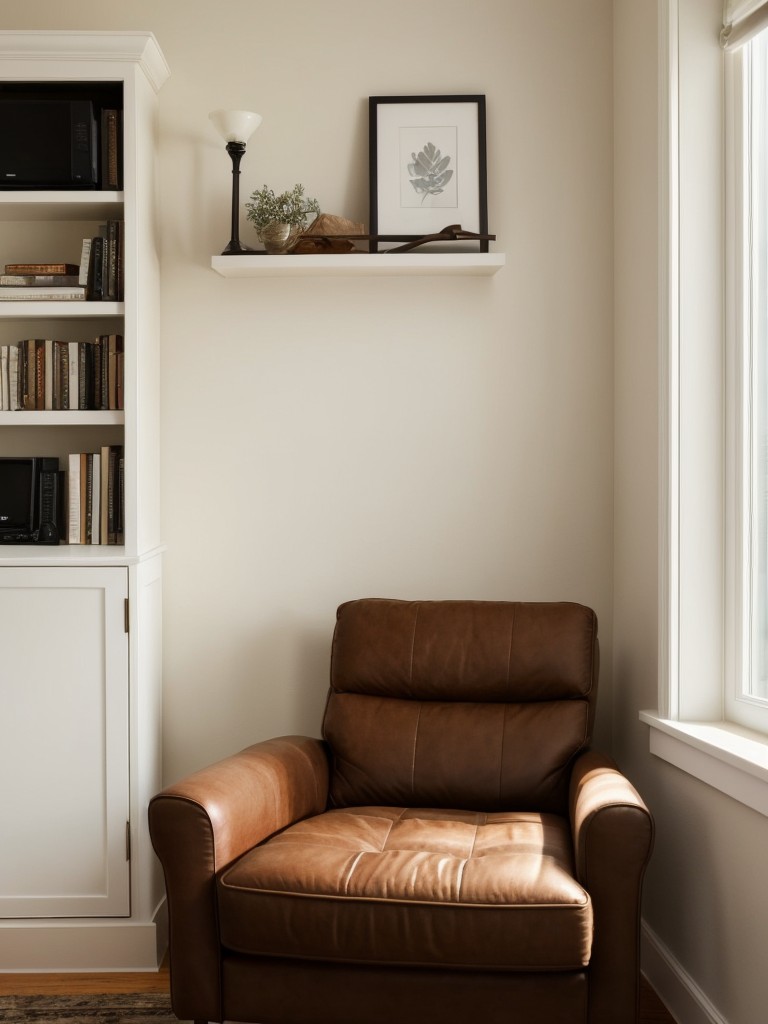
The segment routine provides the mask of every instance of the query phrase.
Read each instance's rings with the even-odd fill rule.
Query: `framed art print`
[[[370,194],[370,232],[384,242],[414,239],[439,232],[448,225],[460,225],[463,230],[487,235],[486,135],[485,118],[485,97],[481,95],[453,96],[398,96],[369,98]],[[488,241],[470,243],[488,252]],[[378,243],[372,242],[374,252]]]

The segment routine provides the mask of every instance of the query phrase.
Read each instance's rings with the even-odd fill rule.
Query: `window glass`
[[[765,729],[768,712],[768,32],[762,32],[733,56],[735,101],[728,109],[734,121],[729,135],[733,149],[728,159],[732,178],[733,258],[728,267],[736,285],[729,291],[735,308],[729,320],[732,326],[728,343],[734,354],[730,365],[735,366],[736,386],[730,390],[731,416],[736,443],[732,451],[736,464],[730,476],[734,490],[734,532],[730,549],[735,562],[731,577],[735,582],[730,598],[734,605],[736,624],[730,674],[735,683],[726,695],[726,715],[743,725]]]
[[[751,571],[751,672],[744,674],[747,695],[763,700],[768,698],[768,254],[768,135],[766,131],[768,118],[768,34],[763,32],[747,46],[744,60],[748,130],[748,165],[749,195],[746,207],[749,259],[749,324],[751,359],[753,369],[750,407],[751,431]]]

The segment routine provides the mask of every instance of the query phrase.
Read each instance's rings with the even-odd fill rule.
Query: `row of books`
[[[79,269],[79,283],[86,288],[86,299],[92,301],[124,301],[124,220],[110,220],[100,228],[98,236],[83,239]]]
[[[124,406],[124,359],[122,334],[98,335],[93,340],[68,342],[51,339],[27,339],[0,347],[0,411],[34,410],[122,410]]]
[[[102,446],[97,453],[73,453],[68,456],[66,475],[66,539],[69,544],[107,544],[112,545],[124,543],[124,452],[122,446]]]
[[[39,263],[11,263],[5,265],[4,273],[0,275],[0,301],[122,301],[124,296],[124,220],[111,220],[101,226],[98,236],[82,239],[79,265],[61,262]]]
[[[49,301],[86,300],[86,285],[80,281],[80,266],[76,264],[62,263],[14,263],[5,265],[5,271],[0,277],[0,301]]]

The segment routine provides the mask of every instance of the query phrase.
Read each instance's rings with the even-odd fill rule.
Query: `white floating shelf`
[[[442,252],[398,253],[370,253],[359,252],[342,254],[256,255],[212,256],[211,267],[224,277],[329,276],[404,276],[427,275],[433,276],[452,275],[487,276],[495,274],[505,265],[505,253],[446,253]]]

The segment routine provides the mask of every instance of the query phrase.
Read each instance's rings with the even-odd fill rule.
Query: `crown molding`
[[[139,64],[153,87],[157,92],[169,76],[170,70],[155,37],[151,32],[139,31],[111,32],[89,31],[58,31],[54,32],[31,30],[24,31],[4,30],[0,32],[0,60],[75,60],[109,62],[127,62]]]

